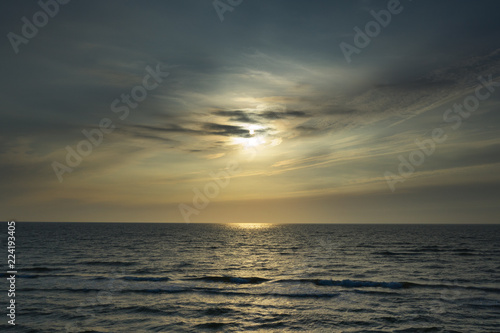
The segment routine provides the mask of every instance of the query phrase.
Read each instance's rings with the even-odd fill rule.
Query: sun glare
[[[267,142],[264,139],[261,135],[256,135],[256,131],[263,129],[264,127],[257,125],[251,125],[247,127],[250,136],[252,137],[242,137],[234,138],[233,140],[235,144],[241,145],[245,148],[250,148],[258,146]]]
[[[227,223],[226,225],[232,228],[243,229],[267,229],[272,227],[276,225],[269,223]]]

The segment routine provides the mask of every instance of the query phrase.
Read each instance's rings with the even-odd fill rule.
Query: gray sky
[[[43,10],[36,1],[9,1],[2,4],[0,26],[3,33],[0,126],[0,210],[4,219],[36,221],[297,222],[357,223],[498,223],[500,214],[500,150],[499,125],[500,85],[499,6],[497,1],[368,1],[273,1],[255,0],[218,2],[195,0],[159,1],[73,1],[55,6],[48,0],[51,16],[38,13]],[[361,44],[355,28],[368,31],[369,43]],[[67,161],[67,147],[79,154],[73,167]],[[39,19],[37,34],[26,37],[31,32],[23,17],[30,23]],[[103,133],[102,119],[108,119],[114,130]],[[347,59],[340,44],[357,49]],[[376,23],[372,10],[388,23]],[[81,132],[94,133],[95,145]]]

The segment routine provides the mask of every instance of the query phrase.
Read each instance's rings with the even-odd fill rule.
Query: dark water
[[[500,226],[364,225],[281,225],[151,224],[17,223],[17,257],[18,271],[16,300],[18,314],[15,329],[6,325],[5,313],[0,331],[31,332],[285,332],[301,331],[312,332],[500,332]],[[7,305],[5,282],[1,302]],[[2,224],[4,238],[8,227]],[[5,239],[1,248],[6,253]],[[2,272],[7,271],[4,262]]]

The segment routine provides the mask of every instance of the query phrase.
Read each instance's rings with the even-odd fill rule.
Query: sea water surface
[[[206,224],[47,223],[16,223],[16,256],[17,262],[16,297],[17,313],[15,329],[8,324],[4,313],[0,331],[31,332],[359,332],[500,332],[500,225],[432,225]],[[7,305],[7,283],[3,283],[2,309]],[[3,222],[2,227],[6,238],[7,227]],[[3,277],[8,269],[3,262]]]

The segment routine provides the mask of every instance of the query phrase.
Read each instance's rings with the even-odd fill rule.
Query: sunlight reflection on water
[[[278,226],[277,224],[267,223],[227,223],[225,225],[231,228],[244,229],[265,229],[272,228]]]

